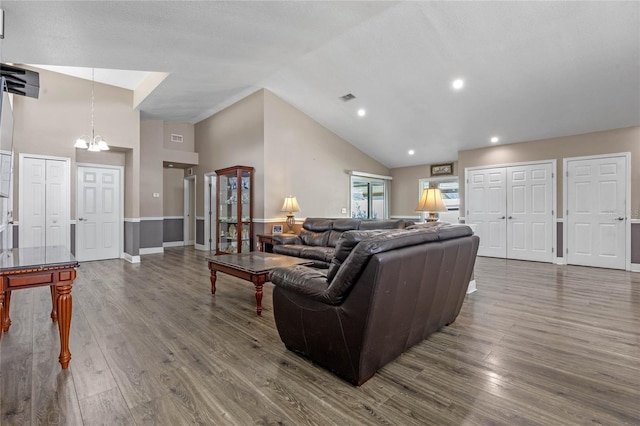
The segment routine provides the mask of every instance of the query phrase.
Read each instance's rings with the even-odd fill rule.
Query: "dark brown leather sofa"
[[[454,322],[461,309],[474,266],[479,240],[466,225],[443,226],[391,231],[346,231],[337,243],[335,256],[329,269],[324,271],[303,266],[274,269],[269,277],[275,286],[273,293],[274,317],[281,339],[287,348],[306,357],[355,385],[361,385],[374,375],[376,371],[442,327]]]
[[[405,220],[372,220],[341,218],[307,218],[303,224],[299,235],[282,234],[273,236],[274,244],[273,249],[274,253],[297,257],[312,260],[315,268],[328,268],[333,257],[336,245],[343,232],[353,230],[396,229],[402,229],[415,223]]]

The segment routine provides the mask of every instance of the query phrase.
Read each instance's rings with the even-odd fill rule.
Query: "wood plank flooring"
[[[70,340],[72,357],[69,370],[62,371],[57,360],[59,348],[57,327],[49,320],[50,300],[48,288],[15,291],[11,302],[12,326],[0,342],[0,425],[58,424],[67,425],[174,425],[191,424],[214,425],[503,425],[640,424],[640,274],[623,271],[478,258],[475,274],[479,291],[467,296],[459,319],[386,366],[358,389],[285,349],[275,328],[271,300],[272,284],[265,285],[262,317],[256,316],[253,287],[249,283],[219,273],[217,295],[212,297],[204,254],[188,248],[167,248],[164,254],[144,255],[141,265],[119,260],[82,263],[73,288],[73,315]]]

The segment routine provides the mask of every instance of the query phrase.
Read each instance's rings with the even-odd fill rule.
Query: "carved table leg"
[[[266,281],[266,277],[264,275],[260,275],[252,278],[253,284],[255,285],[256,293],[255,295],[256,299],[256,311],[258,315],[261,315],[262,309],[262,304],[261,304],[263,296],[263,285]]]
[[[4,293],[5,292],[0,289],[0,320],[3,320],[4,316],[4,301],[5,297]],[[1,340],[3,332],[3,330],[1,326],[0,328],[0,340]]]
[[[2,322],[2,332],[8,332],[11,324],[10,315],[10,307],[11,291],[4,291],[4,311],[0,318]]]
[[[215,270],[211,270],[210,280],[211,284],[211,293],[214,294],[215,294],[216,290],[216,281],[217,277],[216,272]]]
[[[50,288],[51,295],[52,301],[52,305],[51,318],[54,323],[57,322],[58,317],[57,312],[57,297],[55,285],[51,285]]]
[[[63,369],[67,369],[71,356],[69,349],[69,339],[70,325],[72,313],[72,297],[71,295],[72,281],[65,281],[56,283],[57,304],[58,324],[60,339],[60,347],[61,349],[59,359],[61,365]]]

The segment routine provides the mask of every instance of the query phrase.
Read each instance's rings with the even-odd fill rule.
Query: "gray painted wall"
[[[564,252],[563,243],[563,222],[557,222],[557,254],[556,252],[557,257],[563,257]]]
[[[184,240],[183,219],[182,218],[178,219],[163,219],[163,242],[169,242],[182,241]]]
[[[204,220],[202,219],[196,219],[196,244],[200,244],[201,245],[205,244],[204,229]]]
[[[163,239],[163,220],[141,220],[140,225],[140,233],[139,237],[140,241],[140,248],[147,248],[162,247]]]
[[[124,226],[124,249],[125,253],[131,256],[139,256],[140,240],[140,222],[133,222],[125,221]]]
[[[640,223],[631,223],[631,263],[640,263]]]

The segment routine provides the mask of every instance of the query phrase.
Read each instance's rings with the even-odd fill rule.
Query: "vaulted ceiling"
[[[458,151],[490,145],[490,137],[499,136],[499,143],[510,143],[640,125],[640,1],[562,2],[310,2],[86,1],[2,1],[0,5],[5,11],[5,38],[0,43],[0,60],[5,63],[51,65],[169,73],[168,77],[139,105],[142,118],[196,123],[262,87],[271,91],[390,168],[455,160]],[[451,82],[458,78],[465,80],[462,90],[452,90]],[[339,98],[349,92],[357,97],[347,103]],[[367,110],[363,118],[356,114],[360,108]]]

